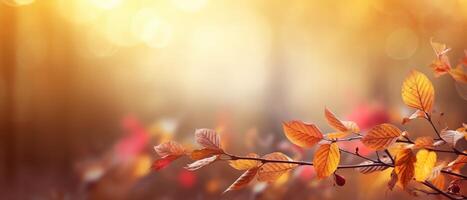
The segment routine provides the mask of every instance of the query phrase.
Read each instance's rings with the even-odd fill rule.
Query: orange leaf
[[[464,72],[463,67],[462,65],[458,65],[457,67],[450,70],[449,73],[453,78],[455,80],[458,82],[466,84],[467,82],[467,74]]]
[[[327,121],[330,126],[339,131],[344,132],[348,131],[348,128],[338,119],[337,118],[331,111],[326,108],[325,109],[325,116]]]
[[[387,185],[390,190],[392,191],[398,181],[398,177],[395,171],[396,170],[392,170],[390,180]]]
[[[230,166],[238,170],[246,170],[257,167],[260,163],[260,162],[256,160],[251,160],[239,159],[237,160],[232,160],[229,162]],[[246,157],[253,158],[259,158],[259,156],[258,155],[254,153],[251,153],[246,156]]]
[[[347,137],[347,136],[351,134],[347,132],[332,132],[334,133],[330,133],[326,134],[326,137],[329,139],[335,139]]]
[[[223,192],[225,193],[229,191],[236,190],[240,189],[244,187],[250,182],[253,180],[257,173],[259,168],[255,167],[256,168],[252,168],[246,171],[231,185]]]
[[[169,141],[158,145],[153,148],[160,157],[165,157],[171,155],[181,155],[185,154],[185,150],[183,146],[176,142],[172,141]]]
[[[430,80],[423,74],[417,71],[413,70],[403,83],[401,92],[403,101],[407,106],[424,111],[429,113],[431,111],[434,100],[434,89],[432,84]]]
[[[283,123],[283,127],[286,137],[293,143],[299,146],[304,147],[310,147],[314,145],[320,141],[323,137],[323,135],[316,125],[312,124],[306,124],[300,121],[291,121],[289,122],[285,122]]]
[[[398,128],[393,125],[389,124],[381,124],[372,128],[361,140],[362,143],[369,148],[376,150],[383,150],[387,148],[394,143],[401,134],[401,132]]]
[[[202,146],[209,149],[221,149],[220,140],[220,138],[216,131],[211,129],[197,129],[195,132],[195,134],[196,142]]]
[[[404,188],[411,181],[414,176],[416,158],[411,149],[403,149],[396,155],[395,166],[395,171],[398,177],[398,181],[401,185]]]
[[[430,175],[436,163],[437,157],[436,153],[432,151],[424,150],[426,149],[422,149],[417,152],[416,158],[415,169],[415,179],[420,182],[422,182],[426,180]]]
[[[198,160],[202,159],[216,155],[218,155],[224,153],[222,150],[218,149],[213,149],[203,148],[205,149],[194,150],[191,152],[190,157],[194,160]]]
[[[433,147],[434,139],[430,136],[423,136],[425,137],[420,137],[416,139],[414,143],[417,148],[428,148]]]
[[[324,178],[332,174],[337,168],[339,164],[340,160],[340,155],[339,148],[337,144],[338,143],[332,143],[330,144],[322,144],[318,149],[315,154],[315,156],[313,160],[313,164],[319,178]]]
[[[446,183],[445,176],[443,174],[439,174],[437,177],[432,180],[431,181],[432,184],[436,187],[444,191],[445,187],[445,181]]]
[[[258,181],[265,181],[272,182],[276,180],[285,173],[286,173],[293,168],[297,166],[296,164],[284,163],[267,162],[260,167],[258,174]],[[292,161],[289,157],[284,154],[280,152],[274,152],[263,156],[263,159],[269,160],[273,160]]]
[[[467,156],[463,155],[459,155],[456,159],[448,164],[448,168],[449,167],[454,171],[460,171],[467,162]],[[467,150],[464,150],[463,153],[467,153]]]

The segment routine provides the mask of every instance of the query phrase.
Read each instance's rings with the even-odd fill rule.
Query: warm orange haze
[[[467,0],[437,0],[415,1],[389,0],[332,0],[328,1],[300,0],[285,1],[275,0],[0,0],[0,186],[0,199],[291,199],[465,199],[467,195],[467,120]]]

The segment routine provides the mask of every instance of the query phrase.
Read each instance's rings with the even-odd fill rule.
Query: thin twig
[[[421,183],[425,184],[424,185],[434,190],[440,194],[448,198],[448,199],[455,200],[457,199],[451,196],[445,192],[441,190],[435,186],[430,183],[431,182],[426,181]]]

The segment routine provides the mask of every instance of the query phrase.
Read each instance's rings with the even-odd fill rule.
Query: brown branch
[[[230,159],[226,159],[229,160],[254,160],[259,161],[264,164],[267,163],[282,163],[293,164],[302,165],[313,166],[313,163],[311,162],[302,161],[284,160],[275,160],[259,158],[246,157],[233,155],[225,153]],[[367,164],[363,165],[359,164],[355,165],[340,165],[337,167],[338,169],[355,168],[367,167],[376,166],[386,166],[387,164],[378,162],[378,163]]]
[[[447,193],[438,188],[429,182],[427,181],[421,183],[428,187],[434,190],[440,194],[444,196],[449,199],[454,200],[458,199],[454,197],[453,197]]]

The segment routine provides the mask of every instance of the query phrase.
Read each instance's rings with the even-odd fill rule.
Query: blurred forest
[[[193,173],[182,169],[186,161],[178,161],[172,166],[159,172],[149,171],[151,162],[155,157],[153,145],[174,138],[193,146],[193,133],[196,128],[215,128],[220,132],[226,148],[237,153],[283,151],[292,157],[299,149],[284,142],[281,122],[295,118],[324,125],[323,107],[330,107],[341,116],[355,121],[364,130],[378,123],[389,122],[399,125],[402,118],[411,112],[400,99],[400,87],[410,69],[416,69],[428,75],[436,90],[435,111],[445,113],[441,126],[458,127],[467,117],[465,94],[450,77],[435,78],[429,66],[434,57],[429,38],[447,44],[451,49],[450,56],[453,61],[461,59],[467,46],[467,0],[436,0],[416,1],[394,0],[332,0],[328,1],[306,0],[0,0],[0,182],[0,199],[219,199],[222,192],[240,173],[220,164]],[[346,187],[336,188],[329,182],[315,183],[313,170],[303,167],[273,185],[255,184],[249,189],[221,197],[227,199],[344,199],[352,195],[354,199],[411,198],[402,192],[386,192],[386,180],[377,175],[359,175],[348,171]],[[421,121],[406,126],[415,136],[431,130]],[[309,160],[312,152],[306,151],[302,159]],[[360,144],[349,144],[349,150]]]

